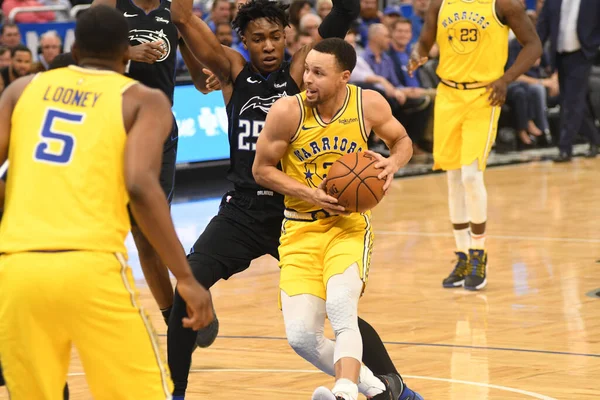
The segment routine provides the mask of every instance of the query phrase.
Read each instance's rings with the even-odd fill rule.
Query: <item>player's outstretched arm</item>
[[[205,22],[192,13],[192,0],[172,0],[171,8],[172,16],[172,22],[176,25],[188,48],[195,58],[204,66],[213,72],[223,85],[228,83],[231,79],[231,63],[224,50],[217,38]]]
[[[344,208],[336,204],[338,200],[328,195],[321,189],[313,189],[288,176],[278,168],[278,164],[285,154],[299,127],[300,117],[300,110],[297,97],[283,97],[274,103],[269,112],[257,143],[255,160],[253,166],[253,175],[258,184],[281,194],[301,199],[321,207],[333,213],[339,213],[344,212]]]
[[[376,91],[370,90],[363,90],[363,100],[364,114],[367,119],[367,128],[370,126],[373,131],[385,142],[390,151],[390,157],[386,159],[378,153],[371,153],[380,160],[374,167],[378,168],[384,169],[379,176],[380,179],[386,179],[384,190],[388,189],[393,179],[395,173],[409,162],[412,156],[413,152],[412,142],[405,129],[401,123],[393,116],[390,105],[384,97]]]
[[[163,145],[171,130],[172,120],[163,116],[171,114],[171,104],[162,92],[139,85],[134,85],[125,92],[123,99],[125,124],[128,133],[125,154],[125,179],[130,199],[130,206],[134,216],[142,231],[167,266],[178,280],[178,290],[188,305],[190,318],[183,318],[184,326],[197,330],[209,324],[214,319],[210,294],[195,279],[190,268],[183,248],[176,234],[171,218],[167,201],[159,183],[160,170],[162,161]]]
[[[505,72],[503,79],[508,83],[512,82],[517,78],[527,72],[542,55],[542,45],[535,27],[527,15],[524,4],[519,0],[497,0],[496,5],[499,15],[513,31],[516,37],[523,47],[512,66]]]
[[[360,0],[334,0],[332,9],[329,14],[325,17],[318,29],[319,35],[319,41],[323,39],[336,37],[344,39],[351,25],[360,15]],[[303,89],[303,80],[304,66],[306,57],[315,43],[306,45],[293,55],[290,67],[290,73],[299,88]]]
[[[408,66],[408,71],[411,76],[416,69],[427,61],[431,49],[436,41],[437,31],[438,16],[443,0],[432,0],[428,9],[425,15],[424,23],[418,40],[412,50]]]

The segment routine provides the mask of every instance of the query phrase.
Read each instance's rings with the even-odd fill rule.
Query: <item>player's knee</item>
[[[322,334],[309,329],[304,321],[300,319],[295,319],[286,323],[286,333],[289,344],[297,354],[306,359],[312,359],[319,354],[317,354],[319,344]]]
[[[478,169],[477,164],[467,166],[462,169],[462,182],[464,186],[466,191],[472,191],[484,188],[483,172]]]

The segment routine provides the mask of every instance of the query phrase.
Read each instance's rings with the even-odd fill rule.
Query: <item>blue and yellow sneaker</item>
[[[467,274],[468,260],[468,256],[463,252],[458,251],[454,253],[457,255],[457,260],[454,268],[450,275],[443,280],[443,288],[453,288],[462,287],[464,283]]]
[[[483,289],[487,284],[486,274],[487,270],[487,262],[488,256],[486,251],[481,249],[469,249],[469,256],[467,272],[464,282],[464,288],[468,290],[475,291]]]

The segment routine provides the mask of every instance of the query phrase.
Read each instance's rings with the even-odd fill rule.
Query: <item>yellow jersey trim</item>
[[[69,65],[68,68],[79,72],[86,73],[94,75],[104,75],[117,74],[117,72],[116,71],[108,70],[85,68],[75,65]]]
[[[506,27],[504,26],[506,25],[501,22],[496,10],[496,4],[497,0],[492,0],[492,13],[497,23],[503,28]]]
[[[121,90],[121,94],[123,94],[129,89],[133,86],[139,83],[139,82],[134,80],[130,82],[129,82],[123,86],[123,88]]]
[[[359,119],[359,123],[361,134],[366,143],[368,141],[368,137],[369,135],[366,130],[366,126],[364,122],[364,116],[362,98],[362,88],[358,87],[357,88],[357,93],[356,91],[357,100],[356,105],[357,103],[357,114]]]
[[[301,93],[295,95],[297,101],[300,109],[300,113],[301,113],[299,122],[296,131],[290,140],[290,143],[294,142],[299,136],[305,119],[305,109],[301,95]]]
[[[320,116],[320,115],[317,108],[313,108],[313,113],[315,117],[315,119],[320,126],[324,128],[328,126],[330,124],[334,122],[345,112],[349,102],[351,90],[348,86],[346,86],[347,92],[346,91],[346,96],[344,102],[342,106],[334,116],[330,122],[329,123],[325,123]]]

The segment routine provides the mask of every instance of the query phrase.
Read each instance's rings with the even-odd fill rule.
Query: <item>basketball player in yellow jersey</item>
[[[184,324],[197,330],[213,319],[210,295],[194,279],[171,221],[166,199],[159,185],[162,146],[171,129],[170,104],[164,95],[122,75],[128,58],[128,25],[122,14],[110,7],[100,6],[84,12],[77,21],[73,54],[79,65],[46,72],[14,81],[0,97],[0,165],[8,158],[10,164],[6,186],[5,208],[0,233],[0,357],[8,390],[13,400],[61,400],[73,344],[77,348],[94,399],[171,399],[172,384],[153,330],[140,303],[131,272],[126,263],[125,239],[130,229],[127,207],[128,202],[143,231],[184,288],[181,292],[192,312]]]
[[[483,178],[488,156],[495,139],[501,104],[505,101],[507,85],[530,68],[542,52],[541,44],[534,27],[526,14],[521,0],[433,0],[426,14],[420,38],[413,50],[409,64],[409,73],[427,61],[426,55],[436,41],[440,51],[437,73],[441,81],[438,87],[434,110],[434,169],[447,170],[450,216],[455,236],[457,261],[453,270],[442,282],[445,288],[463,287],[469,290],[481,290],[487,285],[487,252],[485,248],[485,232],[487,217],[487,194]],[[515,63],[505,73],[504,68],[507,60],[509,28],[513,30],[523,47]]]
[[[374,91],[363,91],[347,82],[356,63],[355,49],[341,38],[326,39],[315,45],[306,57],[304,77],[306,91],[292,97],[281,98],[272,106],[258,140],[253,172],[258,184],[285,195],[286,208],[279,248],[281,273],[280,280],[280,297],[288,341],[295,351],[322,371],[337,378],[333,390],[318,387],[312,399],[334,399],[355,400],[359,390],[370,398],[382,393],[368,391],[376,389],[372,372],[361,365],[362,343],[357,321],[358,302],[367,280],[373,238],[370,213],[348,213],[323,191],[328,167],[344,154],[367,150],[367,136],[372,129],[387,143],[391,153],[389,159],[376,155],[381,173],[378,178],[387,180],[385,187],[386,191],[396,171],[408,162],[412,154],[412,144],[401,124],[392,115],[390,107],[384,98]],[[336,336],[335,344],[323,336],[326,315],[330,321]],[[281,161],[282,170],[276,168]]]

